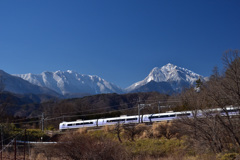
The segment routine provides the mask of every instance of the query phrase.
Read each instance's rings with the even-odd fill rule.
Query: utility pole
[[[140,107],[140,98],[139,96],[138,105],[138,123],[140,123],[140,110],[144,108],[145,107],[141,108]]]
[[[159,100],[158,107],[158,113],[160,113],[161,112],[160,107],[161,109],[160,102]]]
[[[140,111],[146,107],[144,106],[151,106],[151,104],[140,104],[140,99],[139,97],[138,110],[138,116],[139,120],[138,123],[141,123],[142,121],[140,118]]]
[[[138,104],[138,111],[139,123],[141,123],[140,116],[140,112],[143,108],[144,110],[145,105],[143,104]]]

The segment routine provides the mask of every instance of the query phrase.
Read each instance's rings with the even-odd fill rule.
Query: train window
[[[239,109],[233,109],[229,110],[222,111],[219,113],[225,114],[223,113],[235,112],[237,113],[238,111],[239,113]]]
[[[107,120],[107,122],[116,122],[125,121],[125,119],[117,119],[113,120]]]
[[[177,114],[177,116],[190,116],[190,113],[180,113],[182,114]]]
[[[154,116],[150,116],[149,119],[162,118],[175,117],[177,115],[173,114],[175,115],[168,115]]]
[[[74,124],[67,124],[67,126],[72,126]]]
[[[229,112],[239,112],[239,109],[232,109],[234,110],[229,110]]]
[[[137,118],[128,118],[127,121],[137,120]]]
[[[75,125],[84,125],[89,124],[93,124],[93,122],[84,122],[82,123],[78,123]]]
[[[170,116],[167,115],[162,115],[164,116],[159,116],[159,118],[165,118]]]
[[[84,122],[86,123],[82,123],[85,124],[93,124],[93,122]]]
[[[159,118],[159,116],[150,116],[149,119],[152,119]]]
[[[158,117],[162,118],[173,117],[175,117],[175,115],[174,115],[163,115]]]

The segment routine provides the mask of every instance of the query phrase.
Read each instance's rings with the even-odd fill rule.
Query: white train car
[[[103,124],[108,125],[113,125],[118,123],[122,124],[133,123],[137,123],[138,121],[138,117],[136,116],[125,116],[127,115],[118,117],[111,118],[107,118],[105,119],[105,123]]]
[[[88,127],[95,127],[109,125],[114,125],[118,123],[122,124],[135,123],[143,123],[165,121],[169,121],[180,118],[184,117],[191,118],[195,116],[199,117],[203,117],[209,114],[213,115],[214,114],[219,114],[222,116],[231,115],[229,116],[239,115],[239,107],[234,107],[230,106],[223,109],[219,108],[203,110],[190,111],[174,112],[161,113],[153,114],[147,114],[139,116],[138,115],[128,116],[124,116],[108,118],[96,119],[90,120],[86,120],[67,122],[63,122],[59,124],[59,129],[61,130],[72,129]]]
[[[74,129],[78,128],[91,127],[97,126],[97,120],[83,120],[85,121],[81,120],[76,120],[78,121],[67,122],[63,122],[59,124],[59,128],[60,130],[69,129]]]
[[[71,129],[81,128],[88,127],[95,127],[109,125],[114,125],[118,123],[122,124],[135,123],[140,123],[138,122],[144,123],[148,122],[167,121],[172,120],[180,116],[181,115],[186,115],[186,113],[180,112],[173,112],[169,113],[164,113],[152,114],[140,115],[140,121],[138,115],[130,116],[124,116],[108,118],[100,119],[86,120],[67,122],[63,122],[59,124],[59,128],[60,130]],[[188,116],[190,116],[190,113],[188,113]]]

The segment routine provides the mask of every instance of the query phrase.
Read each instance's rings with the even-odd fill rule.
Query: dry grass
[[[80,134],[86,134],[88,131],[88,129],[86,128],[79,128],[76,132]]]
[[[86,159],[108,159],[108,158],[112,159],[143,160],[210,160],[218,160],[222,158],[217,157],[216,154],[206,153],[199,154],[188,141],[187,135],[179,138],[172,129],[176,126],[174,123],[160,122],[158,123],[154,123],[151,127],[144,124],[140,124],[132,126],[136,132],[135,141],[131,141],[125,134],[124,127],[121,126],[121,137],[124,143],[120,143],[116,137],[117,133],[115,131],[117,126],[106,126],[99,130],[88,130],[85,128],[80,129],[74,132],[70,132],[63,136],[61,140],[64,142],[70,142],[68,143],[59,143],[58,145],[38,146],[34,147],[35,151],[32,151],[29,160],[38,160],[77,159],[85,158]],[[79,158],[73,158],[74,156]]]
[[[164,121],[165,122],[157,122],[153,123],[152,128],[152,133],[155,138],[158,138],[162,136],[164,132],[168,132],[168,126],[169,124],[168,123]]]
[[[115,126],[113,125],[105,125],[107,126],[103,126],[102,128],[105,133],[112,132],[115,128]]]

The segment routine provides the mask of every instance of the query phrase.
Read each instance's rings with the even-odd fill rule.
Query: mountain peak
[[[176,65],[169,63],[167,64],[162,67],[161,66],[161,70],[171,71],[176,69],[177,68],[178,68]]]
[[[71,74],[75,72],[71,70],[67,70],[66,72]]]
[[[149,74],[145,79],[134,84],[127,88],[126,90],[130,92],[139,88],[147,84],[152,81],[154,81],[158,83],[166,82],[172,85],[174,91],[180,91],[181,89],[182,88],[178,86],[187,87],[188,87],[194,84],[195,82],[199,77],[203,79],[203,76],[202,76],[184,68],[179,67],[170,63],[168,63],[160,68],[156,67],[152,69],[152,70]]]
[[[177,66],[171,63],[168,63],[164,66],[162,67],[166,67],[173,68]]]
[[[169,72],[179,67],[176,66],[176,65],[169,63],[165,65],[160,68],[158,67],[154,67],[150,73],[154,73],[163,71],[168,72]]]

